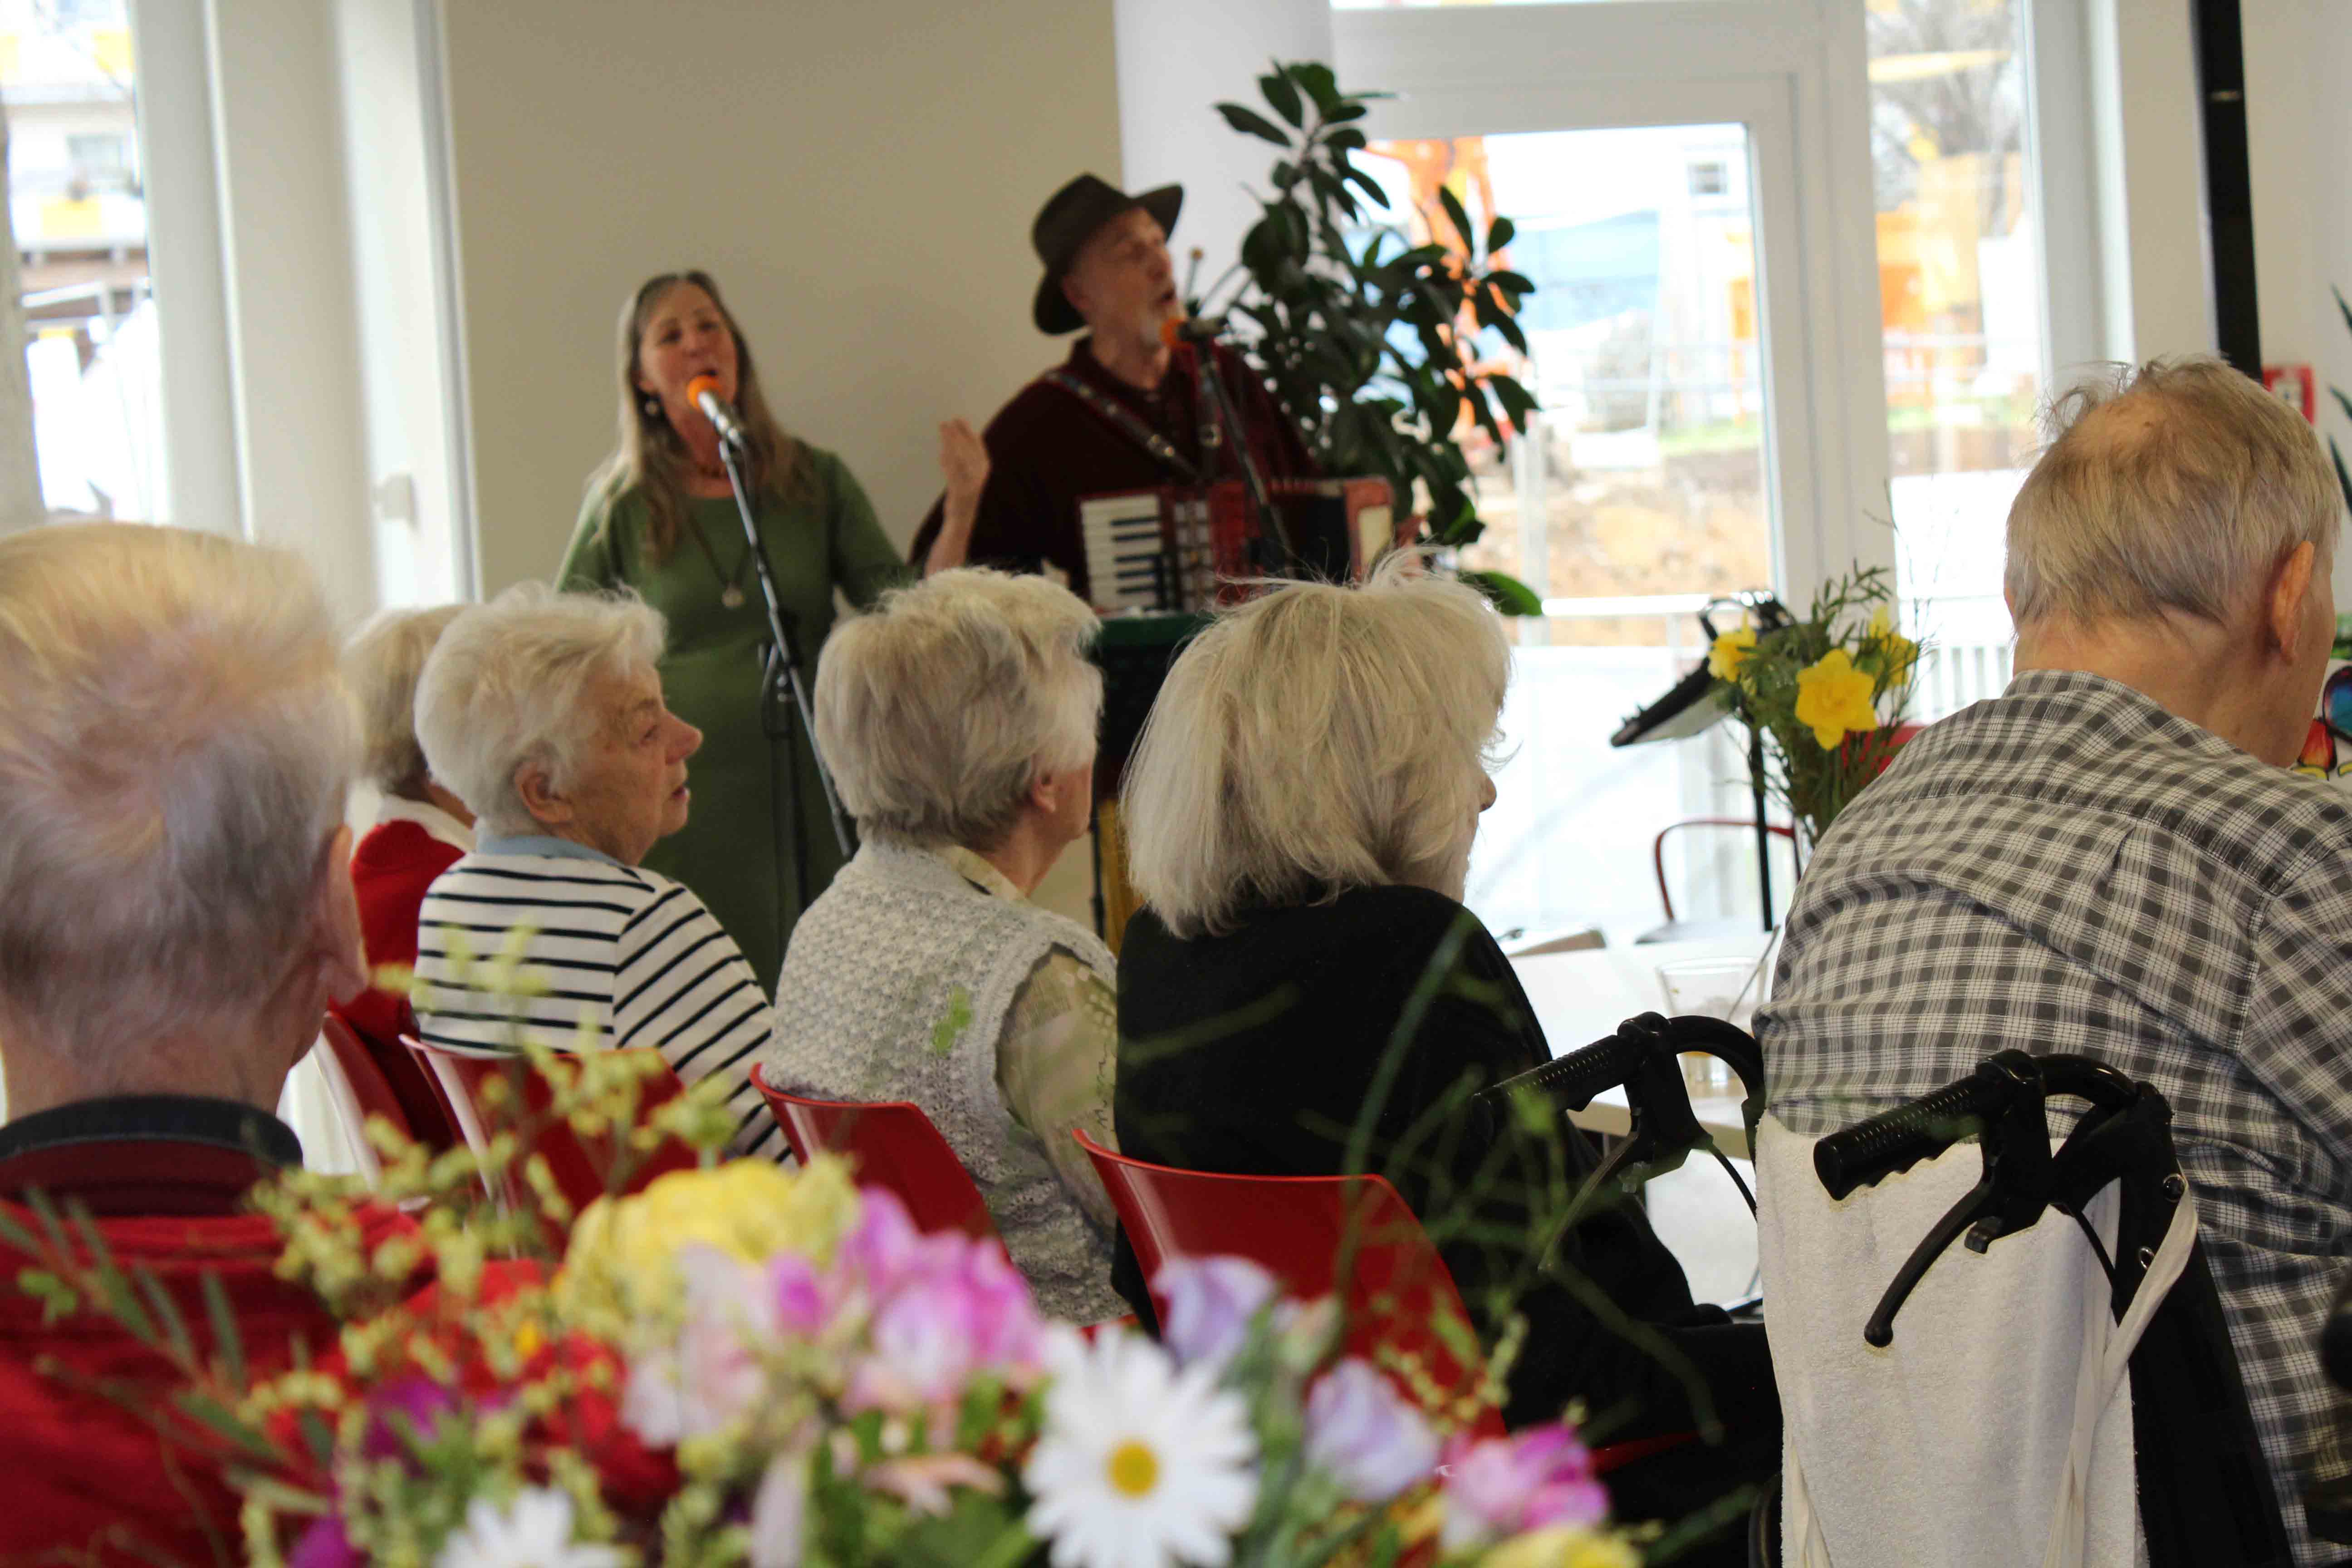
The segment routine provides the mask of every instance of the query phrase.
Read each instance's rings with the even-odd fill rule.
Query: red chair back
[[[431,1074],[469,1148],[485,1160],[488,1140],[514,1117],[514,1106],[536,1121],[550,1109],[551,1086],[526,1058],[516,1053],[463,1050],[434,1046],[404,1036],[403,1042]],[[672,1138],[643,1156],[625,1149],[617,1136],[587,1136],[560,1120],[540,1125],[525,1155],[534,1152],[546,1159],[555,1187],[575,1212],[610,1191],[636,1193],[662,1173],[698,1167],[700,1159],[692,1148]],[[666,1065],[642,1082],[640,1118],[683,1093],[683,1084]],[[484,1173],[495,1197],[512,1204],[521,1177],[518,1168]],[[503,1108],[488,1106],[481,1090],[492,1077],[504,1077],[510,1089]],[[625,1179],[615,1189],[613,1177],[625,1157],[631,1161]],[[641,1047],[631,1053],[657,1058],[658,1053]]]
[[[797,1157],[804,1163],[818,1150],[851,1157],[859,1182],[887,1189],[901,1200],[919,1231],[959,1230],[978,1239],[997,1239],[997,1232],[981,1193],[948,1142],[919,1106],[909,1102],[857,1103],[814,1100],[786,1093],[767,1082],[762,1066],[754,1065],[750,1077],[782,1127]]]
[[[1349,1319],[1345,1352],[1379,1363],[1383,1350],[1413,1357],[1450,1400],[1473,1394],[1479,1373],[1463,1364],[1434,1325],[1447,1317],[1466,1335],[1474,1332],[1454,1281],[1407,1203],[1381,1176],[1252,1176],[1178,1170],[1112,1152],[1074,1130],[1103,1182],[1147,1280],[1154,1280],[1170,1258],[1231,1255],[1255,1261],[1279,1279],[1286,1293],[1305,1300],[1328,1295],[1342,1299]],[[1476,1429],[1494,1436],[1503,1431],[1498,1413],[1486,1409]],[[1349,1250],[1344,1279],[1340,1278],[1343,1250]],[[1155,1286],[1155,1306],[1165,1309]]]
[[[415,1135],[407,1114],[384,1069],[345,1021],[331,1012],[323,1017],[322,1031],[334,1067],[339,1068],[362,1117],[382,1115],[406,1138]]]

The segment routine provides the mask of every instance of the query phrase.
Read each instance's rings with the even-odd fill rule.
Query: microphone
[[[720,383],[716,376],[706,374],[693,377],[686,385],[688,399],[699,409],[719,433],[722,442],[740,451],[749,451],[748,437],[733,409],[719,395]]]
[[[1160,336],[1164,344],[1171,348],[1185,344],[1212,342],[1222,337],[1227,329],[1227,317],[1174,317],[1163,322],[1160,329]]]

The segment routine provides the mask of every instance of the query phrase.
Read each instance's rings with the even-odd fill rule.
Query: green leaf
[[[1339,124],[1361,120],[1368,112],[1368,107],[1364,102],[1352,100],[1338,107],[1324,117],[1328,123]],[[1363,95],[1362,96],[1386,98],[1388,94]]]
[[[1516,427],[1524,430],[1530,416],[1538,411],[1538,402],[1516,378],[1498,373],[1484,377],[1484,384],[1502,404],[1506,416]]]
[[[1446,216],[1465,246],[1474,242],[1475,232],[1464,205],[1448,186],[1441,184],[1437,191],[1439,201]]]
[[[135,1270],[131,1277],[152,1312],[159,1322],[175,1357],[183,1366],[192,1368],[196,1364],[196,1353],[184,1318],[176,1303],[151,1271],[142,1268]]]
[[[1486,249],[1490,256],[1507,247],[1516,235],[1516,226],[1508,216],[1497,216],[1490,226],[1486,236]]]
[[[213,1332],[215,1352],[222,1360],[228,1383],[233,1386],[243,1387],[247,1380],[246,1362],[237,1323],[219,1275],[208,1271],[202,1276],[202,1287],[208,1320]]]
[[[1496,313],[1491,323],[1508,344],[1520,354],[1528,354],[1531,352],[1527,338],[1515,315],[1507,310]]]
[[[1326,145],[1335,150],[1351,153],[1364,149],[1367,145],[1367,138],[1362,131],[1351,126],[1342,128],[1329,133],[1326,138]]]
[[[1232,129],[1253,135],[1286,150],[1292,145],[1289,137],[1273,123],[1253,110],[1238,104],[1221,102],[1214,106]]]
[[[1319,115],[1328,120],[1349,100],[1339,94],[1331,68],[1320,62],[1307,61],[1292,63],[1283,68],[1285,73],[1302,89],[1315,104]]]
[[[1277,61],[1274,74],[1258,77],[1257,82],[1265,100],[1289,126],[1296,128],[1302,127],[1304,122],[1301,98],[1297,85],[1283,72]]]
[[[171,1395],[171,1403],[181,1411],[258,1459],[274,1460],[280,1457],[263,1431],[243,1421],[218,1400],[193,1390],[181,1390]]]
[[[1377,209],[1386,212],[1390,207],[1389,197],[1384,188],[1366,172],[1349,163],[1340,167],[1343,177],[1363,193]]]
[[[1533,281],[1521,274],[1508,269],[1497,269],[1486,273],[1486,281],[1515,299],[1535,291],[1537,287]]]
[[[2347,508],[2352,508],[2352,472],[2347,470],[2343,454],[2332,434],[2329,438],[2329,446],[2336,474]]]
[[[2345,320],[2347,331],[2352,331],[2352,302],[2347,302],[2340,288],[2331,286],[2331,290]]]
[[[20,1292],[41,1302],[43,1327],[47,1327],[79,1310],[79,1294],[58,1276],[49,1270],[28,1268],[18,1271],[16,1281]]]

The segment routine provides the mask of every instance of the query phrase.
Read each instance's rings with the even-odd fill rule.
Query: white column
[[[206,12],[230,381],[236,415],[235,437],[244,515],[249,538],[299,551],[316,570],[339,616],[352,622],[373,611],[378,599],[371,527],[334,21],[331,0],[209,0]]]
[[[138,118],[150,233],[149,251],[161,339],[161,377],[168,484],[163,521],[235,534],[245,532],[232,404],[220,222],[204,0],[131,0],[137,50]]]
[[[1276,148],[1231,130],[1212,106],[1219,100],[1242,102],[1270,117],[1255,81],[1273,62],[1333,59],[1329,0],[1116,0],[1115,19],[1123,186],[1130,192],[1175,182],[1186,187],[1185,205],[1172,245],[1180,284],[1185,279],[1192,247],[1204,250],[1199,285],[1207,289],[1238,257],[1242,238],[1260,214],[1246,187],[1264,193]],[[1342,89],[1383,86],[1341,80]]]

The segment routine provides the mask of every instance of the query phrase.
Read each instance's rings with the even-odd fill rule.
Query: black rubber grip
[[[1821,1139],[1814,1147],[1814,1163],[1818,1177],[1832,1198],[1843,1199],[1857,1187],[1872,1184],[1922,1160],[1936,1156],[1958,1141],[1980,1130],[2015,1090],[2015,1084],[1989,1067],[1921,1098]]]
[[[1508,1081],[1503,1089],[1534,1088],[1570,1110],[1582,1110],[1601,1091],[1625,1083],[1638,1068],[1651,1047],[1649,1037],[1617,1035],[1580,1048]]]

